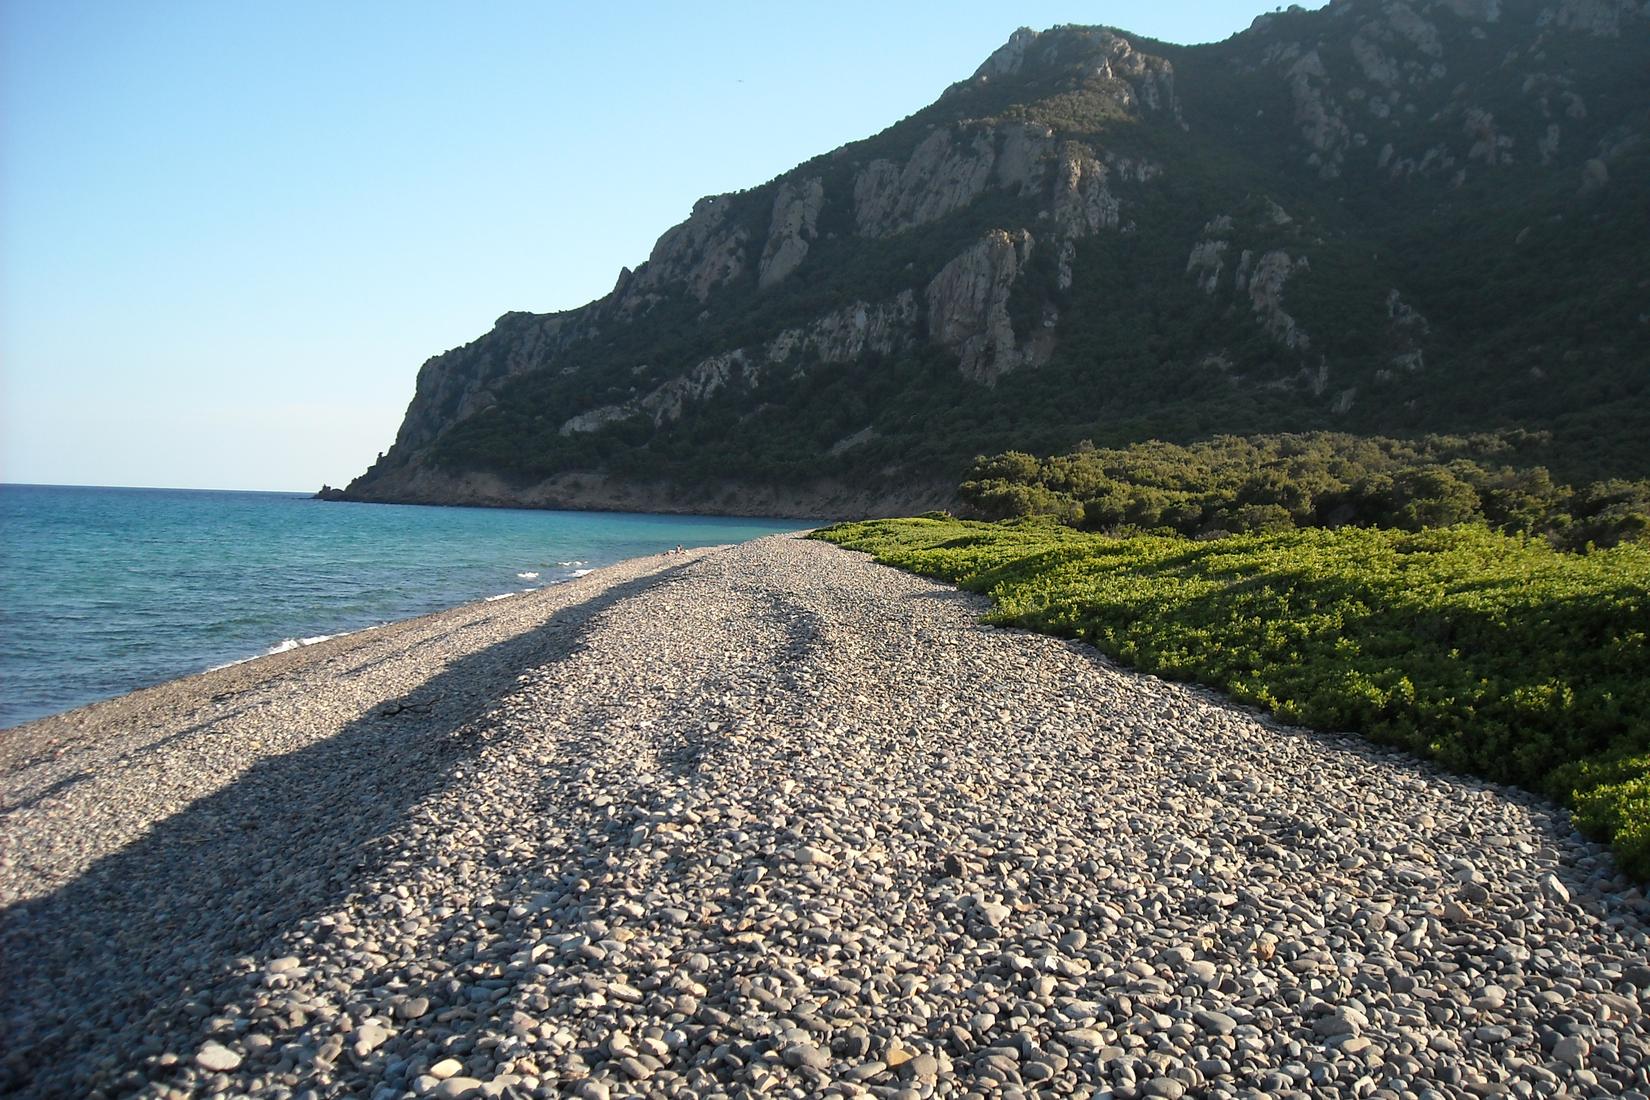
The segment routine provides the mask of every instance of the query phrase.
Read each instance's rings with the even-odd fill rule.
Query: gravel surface
[[[825,545],[778,537],[731,548],[635,560],[532,595],[458,609],[170,684],[0,735],[0,1089],[37,1095],[482,1096],[754,1095],[1514,1096],[1647,1094],[1645,901],[1553,806],[1339,737],[1280,727],[1202,691],[1122,671],[1078,644],[979,626],[980,600]]]

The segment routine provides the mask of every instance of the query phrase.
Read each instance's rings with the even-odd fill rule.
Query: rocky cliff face
[[[426,362],[394,447],[345,492],[350,498],[657,506],[664,497],[689,509],[814,511],[916,504],[910,486],[944,487],[975,451],[1067,445],[1077,439],[1327,426],[1392,431],[1528,424],[1560,431],[1587,419],[1585,369],[1607,373],[1613,399],[1650,424],[1650,402],[1630,368],[1644,360],[1650,312],[1633,245],[1650,176],[1650,6],[1630,0],[1339,0],[1323,11],[1271,13],[1225,44],[1168,47],[1099,28],[1023,29],[923,112],[750,191],[705,198],[600,300],[561,315],[505,314],[487,336]]]
[[[973,246],[947,264],[927,287],[928,336],[936,343],[958,355],[960,372],[970,380],[991,384],[1004,375],[1023,366],[1036,366],[1046,359],[1050,342],[1031,339],[1023,349],[1014,331],[1008,309],[1010,291],[1030,257],[1035,242],[1028,231],[992,230]],[[1052,306],[1048,328],[1053,328]]]

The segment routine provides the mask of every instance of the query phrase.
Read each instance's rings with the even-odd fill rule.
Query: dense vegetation
[[[1325,433],[1244,438],[1222,437],[1185,447],[1154,441],[1114,450],[1083,446],[1073,453],[1039,459],[1019,451],[978,459],[960,495],[976,514],[990,520],[1045,514],[1081,528],[1122,533],[1141,531],[1201,537],[1302,527],[1377,526],[1413,531],[1479,520],[1506,534],[1537,535],[1566,550],[1650,538],[1650,481],[1614,480],[1573,487],[1555,480],[1545,467],[1525,464],[1546,445],[1541,435],[1519,431],[1485,435],[1404,440]]]
[[[987,524],[946,517],[843,524],[817,536],[877,555],[877,560],[987,593],[995,601],[994,621],[1087,640],[1102,651],[1156,674],[1212,684],[1289,722],[1354,731],[1436,760],[1447,767],[1542,792],[1572,806],[1579,827],[1613,844],[1623,870],[1650,879],[1650,547],[1624,545],[1580,555],[1555,551],[1543,541],[1466,526],[1416,532],[1361,528],[1289,530],[1200,542],[1165,536],[1107,537],[1042,520]]]

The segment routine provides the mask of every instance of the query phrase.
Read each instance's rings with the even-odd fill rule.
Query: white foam
[[[563,561],[556,563],[560,566],[567,567],[572,567],[583,566],[587,564],[585,561]]]
[[[348,631],[337,634],[329,634],[298,638],[287,638],[267,649],[263,653],[248,657],[234,660],[210,667],[207,671],[213,671],[234,666],[263,657],[274,655],[317,644],[354,631]]]
[[[520,572],[516,574],[518,579],[529,580],[535,580],[540,577],[540,573],[531,571],[527,572]]]
[[[265,656],[288,652],[292,650],[317,644],[338,636],[334,634],[328,634],[299,638],[287,638],[276,645],[265,651]]]
[[[591,568],[574,569],[569,576],[575,578],[585,576],[595,571]]]
[[[511,598],[518,594],[514,592],[508,592],[484,597],[484,602],[493,602],[506,599]]]

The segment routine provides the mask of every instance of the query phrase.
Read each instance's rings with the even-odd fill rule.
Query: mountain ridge
[[[1650,240],[1650,221],[1631,197],[1650,182],[1650,75],[1631,59],[1650,54],[1650,8],[1621,0],[1395,2],[1344,0],[1319,11],[1270,13],[1224,43],[1180,48],[1090,26],[1020,31],[927,107],[875,135],[819,156],[751,190],[703,198],[606,297],[560,314],[506,313],[486,336],[425,362],[395,445],[342,495],[359,500],[848,515],[945,505],[973,454],[1252,431],[1327,429],[1391,433],[1531,427],[1551,431],[1554,468],[1644,475],[1647,459],[1631,444],[1650,423],[1643,365],[1650,353],[1650,284],[1631,275],[1632,240]]]

